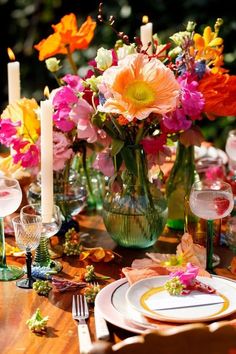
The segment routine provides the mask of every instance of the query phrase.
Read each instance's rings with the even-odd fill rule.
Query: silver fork
[[[78,321],[78,334],[79,340],[80,354],[87,354],[91,347],[91,339],[88,327],[86,321],[87,320],[89,316],[89,312],[87,302],[85,296],[81,295],[73,295],[72,304],[72,315],[73,319]]]

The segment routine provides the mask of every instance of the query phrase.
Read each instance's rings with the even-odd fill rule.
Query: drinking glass
[[[203,219],[207,220],[207,242],[206,249],[207,253],[206,262],[206,268],[209,272],[213,273],[213,221],[216,219],[221,219],[229,215],[232,210],[234,206],[233,193],[230,184],[227,183],[221,180],[212,181],[204,179],[194,183],[192,186],[190,194],[189,203],[192,212],[197,216]]]
[[[7,265],[6,260],[5,246],[4,225],[4,217],[11,214],[17,210],[22,200],[22,191],[18,181],[16,179],[4,177],[0,177],[0,280],[4,281],[13,280],[20,278],[25,272],[20,268],[12,265]]]
[[[39,244],[41,235],[42,224],[42,220],[40,216],[36,215],[25,215],[24,218],[17,216],[12,219],[16,240],[16,242],[20,249],[24,250],[26,253],[27,278],[24,278],[16,282],[16,285],[21,288],[31,289],[33,284],[37,280],[32,277],[31,271],[32,259],[32,254],[31,252],[37,248]]]
[[[35,257],[32,265],[34,273],[34,267],[43,267],[45,271],[57,273],[62,269],[62,265],[59,261],[53,260],[50,257],[48,243],[48,239],[59,231],[62,222],[60,209],[56,204],[53,207],[51,218],[50,220],[46,222],[42,219],[42,227],[40,241],[38,246],[36,250]],[[22,220],[29,215],[37,215],[41,216],[41,204],[38,203],[34,204],[30,204],[25,206],[21,209],[20,213]]]

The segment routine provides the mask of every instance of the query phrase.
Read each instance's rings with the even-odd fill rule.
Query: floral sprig
[[[49,294],[52,289],[52,287],[49,281],[47,280],[36,280],[33,284],[33,288],[36,292],[38,294],[43,296],[48,297]]]
[[[108,276],[98,276],[95,272],[94,266],[92,265],[87,265],[85,269],[85,273],[83,275],[83,279],[87,282],[91,282],[99,280],[107,280],[111,278]]]
[[[210,286],[203,283],[196,279],[197,276],[199,271],[199,267],[195,266],[191,263],[187,263],[185,271],[179,271],[173,272],[169,275],[171,279],[166,282],[164,286],[165,290],[167,290],[168,291],[170,295],[187,295],[191,292],[195,290],[206,293],[211,294],[216,292],[216,290]]]
[[[47,316],[43,317],[39,308],[36,311],[29,320],[26,321],[26,325],[27,324],[29,329],[34,333],[41,335],[42,335],[46,333],[46,328],[49,317],[50,316]]]
[[[99,284],[90,284],[90,285],[84,288],[83,291],[84,294],[88,303],[90,304],[94,304],[97,294],[99,293],[101,289]]]

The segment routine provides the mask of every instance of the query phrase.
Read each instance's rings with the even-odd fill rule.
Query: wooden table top
[[[48,298],[39,295],[33,290],[29,290],[18,288],[13,280],[7,282],[1,281],[0,286],[0,353],[7,354],[25,353],[29,354],[46,353],[58,354],[67,352],[71,354],[79,353],[77,330],[77,324],[72,318],[71,311],[72,295],[79,291],[71,291],[60,293],[51,291]],[[146,250],[138,250],[126,249],[117,247],[105,230],[101,216],[97,215],[88,216],[82,213],[79,218],[81,230],[90,233],[89,244],[90,247],[100,246],[111,249],[123,256],[121,260],[108,263],[99,262],[94,264],[96,273],[111,276],[109,282],[119,279],[122,267],[131,265],[133,259],[145,257]],[[31,332],[26,325],[26,321],[30,318],[37,308],[39,308],[43,316],[49,316],[48,327],[45,335],[39,336]],[[63,271],[62,276],[74,278],[78,273],[80,268],[84,268],[88,263],[79,261],[77,256],[65,256],[60,259],[63,266]],[[176,246],[179,242],[179,235],[173,236],[160,237],[151,250],[155,252],[170,253],[175,253]],[[116,342],[134,334],[108,324],[111,332],[111,341]],[[233,254],[225,247],[217,247],[217,253],[221,256],[222,266],[228,266]],[[96,341],[94,323],[93,308],[91,307],[88,323],[92,339]],[[22,266],[25,262],[25,258],[19,258],[7,257],[7,264],[14,264]],[[6,240],[12,243],[13,237],[7,237]]]

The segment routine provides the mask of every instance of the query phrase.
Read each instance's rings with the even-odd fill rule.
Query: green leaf
[[[129,171],[135,175],[137,175],[137,170],[136,161],[134,156],[130,149],[126,147],[123,147],[122,151],[121,149],[121,154],[126,166]]]
[[[111,146],[112,148],[111,153],[112,157],[113,157],[119,153],[123,147],[124,145],[124,141],[117,139],[113,139],[112,142]]]

